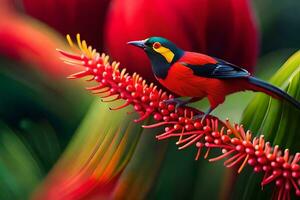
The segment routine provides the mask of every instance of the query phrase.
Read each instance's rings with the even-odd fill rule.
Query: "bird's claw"
[[[194,116],[193,115],[193,120],[201,119],[201,122],[202,124],[207,116],[207,114],[199,114]]]
[[[179,107],[180,107],[188,103],[188,101],[184,101],[179,99],[169,99],[162,101],[167,104],[175,103],[175,112],[177,112]]]

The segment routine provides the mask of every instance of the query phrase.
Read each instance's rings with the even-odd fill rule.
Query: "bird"
[[[172,42],[165,38],[161,37],[150,37],[143,40],[130,41],[127,44],[138,47],[144,51],[150,60],[153,72],[155,77],[159,83],[172,92],[179,96],[178,98],[169,99],[164,102],[167,103],[174,103],[177,110],[180,107],[192,102],[198,101],[206,97],[208,100],[210,105],[208,110],[202,114],[196,115],[195,119],[199,118],[203,121],[214,109],[224,102],[227,95],[238,92],[248,90],[258,92],[262,92],[274,98],[287,101],[300,110],[300,103],[284,91],[277,87],[269,83],[255,77],[250,74],[247,70],[233,64],[224,60],[200,53],[185,51],[178,47]],[[181,97],[187,97],[183,101]]]

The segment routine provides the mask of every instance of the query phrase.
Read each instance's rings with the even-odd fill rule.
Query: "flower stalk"
[[[202,151],[205,151],[204,158],[208,158],[211,150],[216,149],[221,151],[221,155],[217,157],[209,159],[209,163],[225,159],[224,166],[228,168],[238,166],[238,173],[242,172],[246,165],[251,166],[255,172],[264,174],[261,184],[262,187],[268,184],[275,183],[276,188],[275,195],[276,199],[290,199],[290,192],[294,192],[296,196],[300,196],[300,152],[292,156],[288,149],[280,150],[279,146],[272,147],[270,143],[265,140],[263,134],[259,137],[252,137],[251,131],[245,131],[242,125],[234,124],[233,126],[228,119],[224,122],[213,116],[208,116],[203,123],[198,119],[193,119],[194,116],[202,112],[190,107],[182,107],[176,110],[174,104],[167,104],[163,102],[174,97],[158,88],[153,83],[149,84],[135,72],[132,76],[126,72],[126,69],[119,69],[120,63],[114,62],[110,64],[108,55],[98,53],[91,46],[87,46],[86,42],[81,40],[79,34],[77,36],[77,44],[75,46],[69,35],[67,38],[70,45],[77,54],[69,53],[61,50],[57,50],[64,56],[64,62],[73,65],[79,65],[85,67],[85,70],[69,76],[68,79],[74,79],[88,77],[87,81],[93,81],[98,82],[96,86],[85,88],[95,94],[99,94],[103,102],[109,102],[123,100],[123,104],[110,110],[117,110],[132,105],[135,112],[139,114],[139,118],[134,121],[139,122],[152,117],[156,122],[155,124],[142,126],[148,128],[164,127],[164,132],[155,137],[159,140],[163,140],[174,137],[178,138],[176,144],[179,150],[192,146],[198,149],[195,160],[199,159]]]

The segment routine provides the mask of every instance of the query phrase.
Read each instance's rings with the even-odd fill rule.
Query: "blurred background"
[[[127,41],[146,38],[152,35],[162,36],[170,39],[186,50],[201,52],[224,59],[246,68],[262,79],[268,80],[285,61],[300,48],[300,1],[296,0],[221,0],[217,1],[201,0],[164,0],[134,0],[0,0],[0,199],[6,200],[15,199],[197,199],[232,199],[230,193],[235,187],[233,183],[235,179],[230,170],[224,169],[221,163],[208,164],[206,160],[194,161],[195,148],[178,152],[173,141],[157,142],[154,137],[160,130],[142,130],[139,125],[131,122],[136,116],[126,115],[127,110],[114,112],[108,111],[108,106],[84,90],[86,84],[81,81],[68,81],[65,77],[79,68],[66,65],[60,61],[56,48],[68,50],[64,35],[80,33],[81,37],[100,52],[108,53],[112,58],[121,62],[121,66],[137,72],[150,81],[154,80],[150,69],[150,65],[142,52],[126,46]],[[213,114],[223,119],[228,117],[235,122],[239,122],[243,111],[254,95],[250,92],[231,95]],[[199,108],[207,107],[207,101],[195,104]]]

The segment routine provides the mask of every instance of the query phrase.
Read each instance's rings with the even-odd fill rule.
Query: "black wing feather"
[[[192,69],[195,75],[203,77],[214,78],[222,79],[233,78],[240,78],[249,77],[250,73],[246,70],[227,62],[220,59],[217,59],[218,62],[216,64],[212,64],[196,65],[190,64],[183,62],[181,62],[181,64]]]

